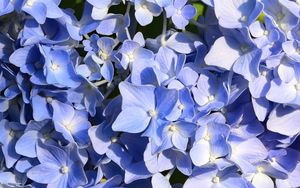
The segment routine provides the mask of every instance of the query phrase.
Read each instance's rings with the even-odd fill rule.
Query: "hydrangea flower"
[[[171,17],[172,21],[178,29],[184,29],[188,24],[190,19],[191,19],[195,16],[196,10],[192,5],[186,5],[187,1],[188,0],[175,0],[173,6],[172,4],[166,7],[165,10],[166,8],[167,17]]]
[[[69,187],[80,186],[85,184],[87,180],[83,168],[83,164],[78,154],[76,145],[72,144],[67,145],[64,149],[62,149],[56,146],[39,144],[37,148],[37,157],[40,163],[40,164],[32,168],[27,172],[27,176],[31,179],[39,183],[43,184],[47,184],[48,187],[54,186],[55,187]],[[42,173],[45,176],[41,176]]]
[[[300,187],[300,127],[299,79],[300,47],[300,7],[299,0],[101,0],[81,0],[71,1],[49,0],[1,0],[0,5],[0,185],[6,187],[59,187],[63,188],[160,187],[164,188],[179,187],[187,188],[191,187],[278,188]]]

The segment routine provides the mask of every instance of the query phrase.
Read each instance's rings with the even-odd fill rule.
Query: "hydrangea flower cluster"
[[[79,1],[82,11],[63,6],[61,0],[0,0],[0,187],[71,188],[79,187],[84,188],[142,187],[165,188],[177,187],[190,188],[198,187],[209,188],[300,188],[300,69],[300,0],[117,0],[93,0]]]

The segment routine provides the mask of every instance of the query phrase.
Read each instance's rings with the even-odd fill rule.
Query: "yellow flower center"
[[[106,52],[100,50],[99,54],[98,52],[99,57],[101,57],[101,59],[105,61],[108,60],[109,56],[110,55]]]

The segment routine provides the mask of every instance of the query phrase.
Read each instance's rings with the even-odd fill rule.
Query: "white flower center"
[[[35,0],[27,0],[27,1],[26,5],[30,7],[32,7],[35,2]]]
[[[63,166],[63,168],[62,166],[60,170],[62,174],[67,174],[69,171],[69,167],[65,166]]]
[[[267,71],[263,71],[262,70],[261,75],[265,77],[266,75],[267,77]]]
[[[284,14],[281,12],[279,12],[276,16],[278,20],[282,20],[284,18]]]
[[[242,16],[240,19],[240,21],[245,22],[248,20],[247,16]]]
[[[128,53],[130,54],[127,54],[129,61],[129,62],[133,62],[135,58],[133,53]]]
[[[294,85],[295,88],[298,92],[300,89],[300,83],[298,83]]]
[[[54,71],[57,71],[59,69],[59,65],[55,63],[52,63],[50,68]]]
[[[149,116],[152,117],[156,117],[157,116],[157,112],[154,110],[149,110],[148,113]]]
[[[212,156],[210,156],[209,160],[210,162],[214,162],[216,159],[216,157]]]
[[[281,23],[280,21],[279,26],[282,30],[286,30],[287,28],[287,24],[282,22]]]
[[[215,99],[214,95],[210,95],[209,97],[208,95],[208,102],[211,102],[215,100]]]
[[[47,104],[48,102],[49,104],[52,103],[53,99],[52,97],[46,97]]]
[[[186,107],[184,105],[180,104],[179,106],[178,104],[178,109],[181,110],[182,110]]]
[[[216,176],[212,178],[212,182],[215,183],[219,183],[220,182],[220,178]]]
[[[147,5],[145,4],[144,4],[140,6],[142,7],[140,8],[144,9],[148,9]]]
[[[256,168],[256,169],[258,173],[262,173],[264,170],[264,168],[259,166]]]
[[[118,138],[116,137],[112,137],[111,140],[112,143],[116,143],[118,140]]]
[[[71,123],[68,123],[64,124],[64,126],[67,130],[71,132],[73,129],[73,125]]]
[[[210,141],[210,137],[209,134],[207,134],[202,138],[206,141]]]
[[[268,30],[265,30],[263,34],[266,36],[270,33],[269,32]]]

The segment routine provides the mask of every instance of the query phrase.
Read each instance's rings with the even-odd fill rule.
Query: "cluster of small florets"
[[[0,187],[71,188],[111,188],[116,187],[141,188],[169,188],[173,187],[194,188],[224,188],[300,188],[300,80],[300,0],[110,0],[92,0],[80,1],[70,0],[72,4],[81,3],[82,13],[61,5],[67,0],[0,0]]]

